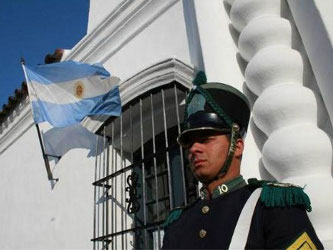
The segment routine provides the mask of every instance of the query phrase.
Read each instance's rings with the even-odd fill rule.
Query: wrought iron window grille
[[[183,149],[175,142],[179,133],[184,110],[180,103],[185,99],[187,89],[175,82],[159,88],[154,89],[136,98],[123,107],[122,116],[108,120],[98,136],[96,146],[99,153],[96,157],[95,170],[95,180],[93,184],[95,188],[94,221],[94,249],[159,249],[162,243],[163,235],[162,224],[171,209],[177,206],[185,205],[196,199],[198,195],[197,184],[186,165]]]

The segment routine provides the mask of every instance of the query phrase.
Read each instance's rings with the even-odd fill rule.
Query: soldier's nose
[[[195,142],[190,146],[189,151],[192,155],[193,154],[197,152],[201,152],[202,151],[201,147],[201,143],[199,142]]]

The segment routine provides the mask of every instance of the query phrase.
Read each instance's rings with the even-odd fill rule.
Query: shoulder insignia
[[[168,216],[162,226],[165,228],[169,226],[172,223],[177,220],[178,220],[182,213],[185,207],[177,207],[170,211],[169,215]]]
[[[167,217],[165,221],[162,225],[165,228],[169,226],[170,224],[179,219],[181,215],[183,212],[184,211],[194,206],[197,202],[201,200],[202,199],[198,198],[196,200],[185,206],[183,206],[177,207],[170,211],[168,216]]]
[[[306,249],[317,249],[317,248],[309,236],[306,232],[303,232],[291,245],[286,248],[287,250]]]
[[[298,186],[288,183],[281,183],[273,181],[268,181],[258,180],[254,178],[248,180],[249,185],[255,188],[262,187],[262,190],[260,198],[261,202],[263,202],[266,207],[276,207],[297,206],[301,206],[309,212],[312,210],[310,200],[307,194],[304,192],[302,187]]]

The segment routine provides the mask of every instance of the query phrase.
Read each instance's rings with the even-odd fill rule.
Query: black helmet
[[[199,72],[194,83],[197,83],[197,78],[201,79],[200,83],[194,86],[189,95],[186,101],[184,124],[184,128],[178,139],[179,144],[183,146],[187,144],[188,137],[192,132],[200,130],[213,130],[230,133],[232,129],[233,124],[237,124],[239,127],[239,135],[243,136],[247,130],[250,114],[250,105],[245,95],[238,90],[226,84],[214,82],[210,83],[205,83],[205,77],[202,77],[204,73],[203,72]]]
[[[250,105],[245,95],[238,90],[226,84],[215,82],[207,83],[205,73],[200,71],[193,82],[194,86],[190,92],[186,100],[184,123],[183,129],[177,140],[181,146],[187,147],[191,137],[191,134],[203,130],[211,130],[223,132],[231,134],[231,138],[228,155],[224,165],[220,172],[225,173],[229,168],[234,152],[237,138],[244,136],[247,130],[250,116]]]

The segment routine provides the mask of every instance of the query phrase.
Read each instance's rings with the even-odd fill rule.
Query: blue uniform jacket
[[[248,186],[242,188],[211,200],[206,200],[198,199],[195,203],[184,210],[179,219],[170,224],[166,229],[165,236],[163,242],[163,249],[226,249],[228,248],[241,211],[247,200],[255,188]],[[257,204],[253,215],[246,246],[247,249],[286,249],[292,246],[296,249],[303,249],[299,247],[307,247],[320,249],[324,247],[319,240],[304,208],[298,206],[286,207],[266,207],[259,200]]]

